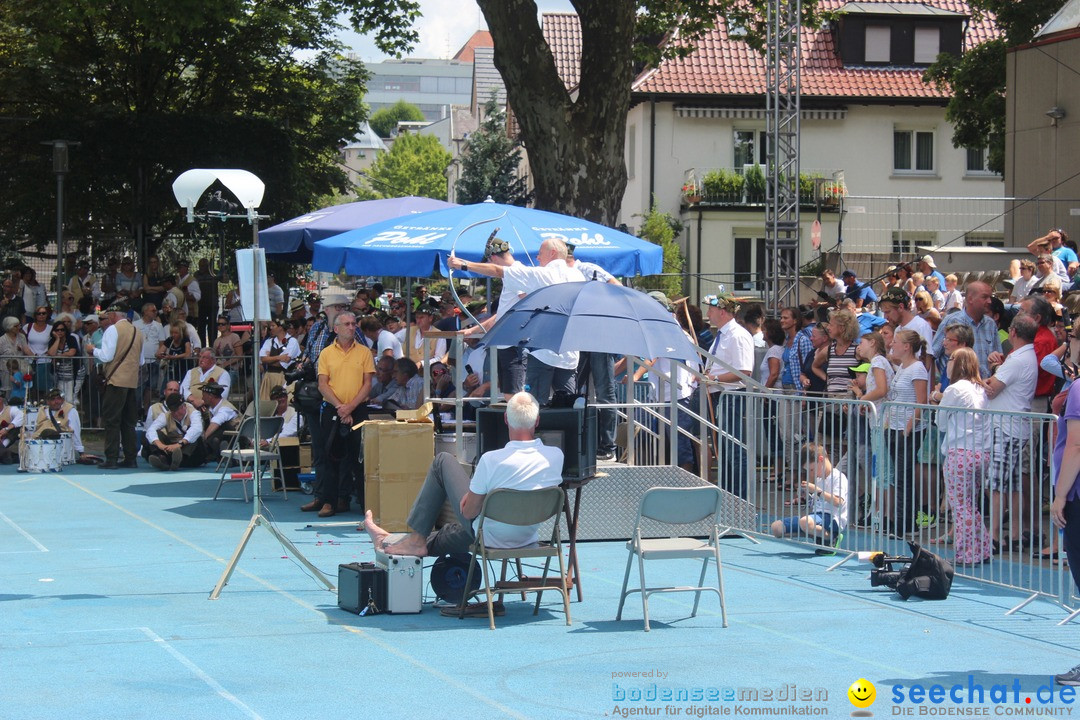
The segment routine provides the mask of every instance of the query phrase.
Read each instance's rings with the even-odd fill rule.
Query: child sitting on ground
[[[814,443],[805,443],[800,450],[800,464],[807,477],[812,477],[814,481],[804,480],[800,484],[812,498],[810,514],[802,517],[789,517],[775,521],[771,527],[772,533],[778,538],[798,533],[814,536],[818,543],[838,548],[847,524],[848,478],[838,470],[834,469],[824,447]],[[821,549],[818,554],[833,554],[831,550]]]

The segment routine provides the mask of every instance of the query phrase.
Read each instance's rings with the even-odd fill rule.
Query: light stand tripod
[[[332,593],[336,589],[332,582],[299,551],[292,542],[273,525],[262,513],[261,478],[260,422],[261,418],[259,392],[260,376],[258,355],[259,351],[261,310],[262,305],[259,301],[261,280],[260,259],[264,256],[258,247],[258,215],[253,214],[250,218],[253,226],[253,247],[251,251],[253,312],[253,356],[252,386],[254,391],[254,419],[255,423],[252,475],[253,485],[253,515],[215,588],[210,595],[210,599],[218,599],[222,590],[231,577],[242,554],[256,527],[261,526],[273,535],[292,556],[298,560]],[[238,252],[238,267],[241,261],[242,252]],[[265,263],[261,269],[265,271]]]
[[[247,219],[252,226],[253,237],[252,249],[237,251],[237,264],[238,276],[244,273],[249,261],[252,272],[249,295],[241,282],[241,292],[246,307],[250,308],[253,321],[253,365],[252,378],[255,395],[253,406],[255,423],[252,478],[254,482],[252,517],[222,575],[209,598],[217,599],[233,573],[242,554],[256,527],[263,526],[332,593],[336,588],[326,576],[303,556],[290,540],[283,535],[262,513],[260,428],[261,414],[258,396],[259,380],[259,346],[260,318],[269,312],[265,288],[262,281],[265,276],[265,256],[258,246],[258,230],[260,217],[256,211],[262,199],[265,184],[249,171],[234,169],[191,169],[181,174],[173,183],[173,194],[180,206],[186,208],[187,222],[195,222],[195,204],[206,190],[215,182],[220,182],[235,195],[248,213],[241,215],[227,214],[232,204],[225,207],[226,212],[212,212],[213,216],[223,222],[229,219]],[[246,256],[250,252],[250,261]]]

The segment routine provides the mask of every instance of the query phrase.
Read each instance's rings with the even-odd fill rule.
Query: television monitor
[[[583,480],[594,476],[596,471],[597,423],[597,408],[588,406],[583,408],[541,408],[537,436],[544,444],[562,449],[564,456],[563,478],[567,480]],[[509,439],[508,429],[504,420],[505,406],[498,405],[477,410],[478,453],[482,454],[487,451],[504,448]]]

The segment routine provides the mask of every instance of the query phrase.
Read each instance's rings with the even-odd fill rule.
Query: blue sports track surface
[[[361,617],[338,610],[335,595],[323,589],[262,527],[257,529],[221,599],[208,600],[251,515],[235,484],[226,486],[223,499],[212,502],[216,479],[211,470],[163,473],[141,468],[108,472],[79,466],[58,474],[23,474],[0,469],[0,714],[3,720],[122,718],[261,718],[272,719],[680,717],[851,717],[848,687],[861,678],[875,686],[876,696],[866,711],[877,717],[964,715],[1046,717],[1080,716],[1074,695],[1054,689],[1050,676],[1080,662],[1080,624],[1055,625],[1067,613],[1050,601],[1038,600],[1012,616],[1004,614],[1022,595],[958,580],[947,602],[901,601],[895,593],[868,585],[868,566],[852,562],[826,573],[833,560],[778,541],[724,540],[722,547],[730,627],[722,628],[716,596],[703,595],[700,615],[690,619],[691,594],[657,595],[651,599],[652,632],[643,633],[639,596],[630,596],[622,623],[614,620],[626,554],[621,542],[581,543],[584,601],[571,603],[573,624],[566,628],[558,595],[547,593],[538,617],[515,595],[492,633],[485,619],[444,618],[428,605],[421,614]],[[298,510],[306,498],[298,493],[283,501],[277,493],[264,503],[268,514],[308,559],[336,581],[338,564],[373,559],[372,545],[353,525],[312,528],[317,519]],[[696,562],[650,564],[649,583],[691,584],[698,578]],[[332,520],[360,522],[355,512]]]

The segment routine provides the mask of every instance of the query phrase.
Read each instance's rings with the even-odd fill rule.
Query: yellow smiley
[[[860,678],[848,688],[848,698],[853,705],[858,708],[866,708],[872,705],[876,697],[876,690],[874,685],[866,679]]]

